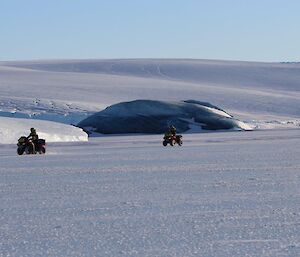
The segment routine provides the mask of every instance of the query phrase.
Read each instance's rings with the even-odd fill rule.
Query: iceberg
[[[211,130],[237,129],[246,130],[251,130],[251,127],[245,123],[236,119],[225,111],[209,103],[194,100],[180,101],[168,101],[146,100],[136,100],[128,102],[122,102],[108,107],[104,110],[94,114],[80,122],[78,126],[84,129],[88,132],[95,132],[103,134],[143,133],[157,134],[165,132],[171,124],[176,126],[178,133],[187,132],[192,129],[195,130],[195,126],[200,129]]]

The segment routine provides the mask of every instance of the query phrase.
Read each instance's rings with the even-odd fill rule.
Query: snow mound
[[[87,135],[82,129],[69,125],[54,122],[38,120],[0,117],[0,143],[5,144],[15,144],[20,136],[27,136],[31,127],[35,127],[40,138],[46,139],[46,142],[57,142],[80,141],[87,141],[88,139]]]
[[[209,103],[192,100],[172,102],[148,100],[135,100],[135,101],[119,103],[108,107],[104,110],[97,113],[80,122],[78,126],[90,132],[96,132],[104,134],[140,133],[162,133],[166,131],[171,124],[177,127],[178,132],[185,132],[191,129],[195,132],[195,126],[199,129],[217,130],[222,129],[236,129],[251,130],[250,126],[243,122],[235,119],[223,110]]]

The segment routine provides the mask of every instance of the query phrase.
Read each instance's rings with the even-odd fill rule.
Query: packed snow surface
[[[165,101],[143,100],[135,100],[137,101],[124,102],[108,107],[104,110],[93,115],[80,122],[78,126],[85,128],[85,130],[90,130],[105,134],[138,133],[163,133],[167,131],[170,125],[175,125],[178,132],[185,132],[197,126],[198,130],[205,129],[213,130],[222,129],[252,129],[249,125],[235,119],[227,113],[219,108],[208,103],[192,100],[171,102]]]
[[[34,120],[14,118],[10,118],[0,117],[0,144],[16,144],[18,140],[21,136],[28,136],[30,132],[30,128],[33,127],[35,128],[40,138],[46,139],[46,142],[57,142],[80,141],[88,141],[87,135],[82,129],[69,125],[54,122],[38,120]]]
[[[300,257],[300,137],[299,130],[276,130],[268,131],[207,133],[184,135],[184,145],[180,147],[163,147],[161,136],[123,136],[92,138],[89,142],[65,143],[50,143],[45,156],[16,156],[15,145],[0,145],[0,256],[149,256],[183,256],[238,257],[244,256],[261,257]]]

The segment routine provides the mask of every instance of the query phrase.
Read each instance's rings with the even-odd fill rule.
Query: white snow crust
[[[299,130],[271,130],[267,131],[202,133],[183,136],[184,145],[180,147],[163,147],[160,136],[121,136],[93,138],[88,142],[60,143],[50,143],[45,156],[17,156],[15,145],[0,145],[0,256],[7,256],[132,256],[137,257],[144,256],[163,257],[167,256],[254,257],[293,257],[300,256],[300,174],[300,137]]]
[[[12,118],[0,117],[0,144],[16,144],[18,139],[22,136],[28,136],[30,132],[30,128],[33,127],[37,130],[39,137],[44,139],[48,142],[57,142],[80,141],[88,141],[87,135],[82,129],[69,125],[48,121],[36,120],[24,119]]]

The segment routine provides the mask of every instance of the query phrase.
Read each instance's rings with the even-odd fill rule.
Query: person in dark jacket
[[[36,153],[36,147],[38,139],[39,139],[38,134],[37,134],[35,129],[33,128],[31,128],[30,131],[30,133],[28,137],[27,138],[31,144],[33,154],[34,153]]]
[[[175,136],[176,134],[176,130],[175,126],[171,125],[169,129],[169,132],[170,134]]]

